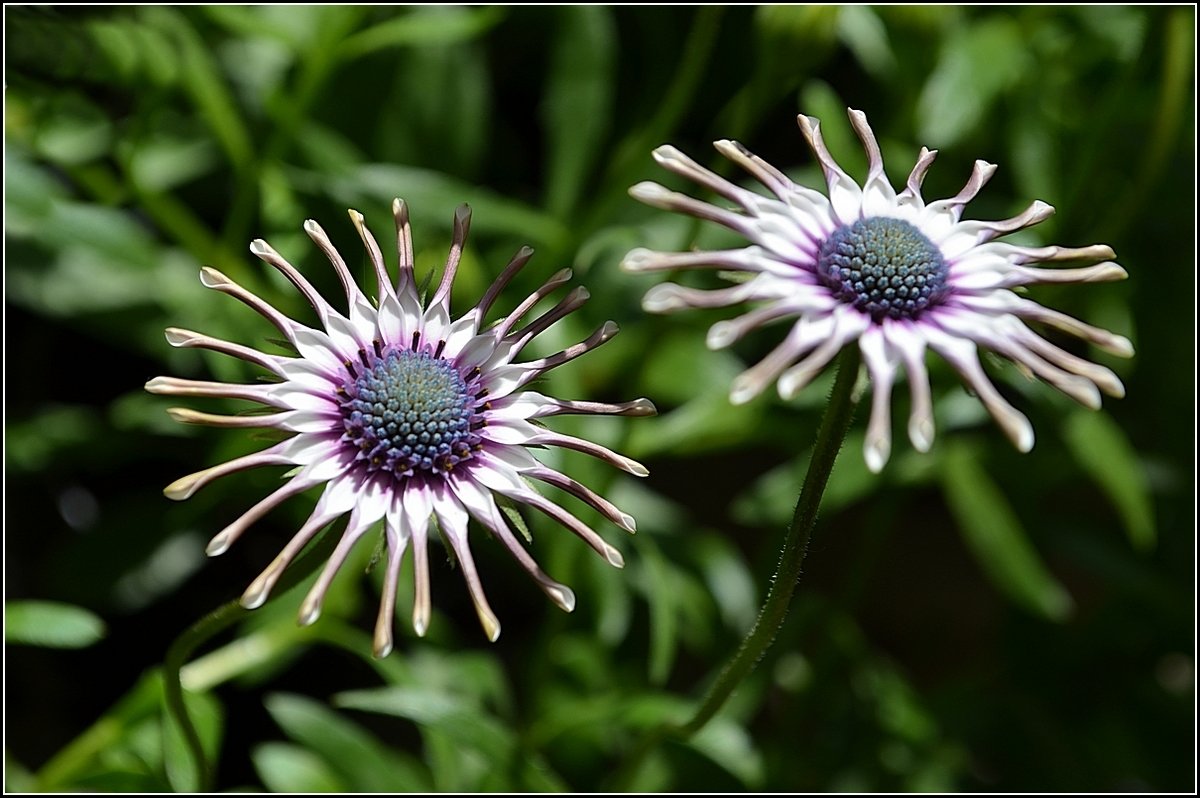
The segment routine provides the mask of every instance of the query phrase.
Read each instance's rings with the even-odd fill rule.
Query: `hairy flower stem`
[[[183,694],[180,672],[194,650],[200,645],[244,616],[247,611],[236,600],[227,603],[207,615],[190,627],[170,645],[164,663],[164,687],[166,708],[172,722],[176,724],[182,733],[195,769],[195,780],[193,788],[198,791],[211,791],[214,774],[211,765],[207,760],[199,735],[188,713]]]
[[[242,618],[249,612],[236,600],[221,606],[198,621],[181,634],[169,647],[164,663],[164,688],[167,713],[182,733],[195,771],[194,791],[205,792],[212,790],[215,773],[205,754],[199,735],[188,713],[184,699],[181,671],[193,652],[201,645]],[[337,536],[323,533],[284,575],[275,589],[275,598],[280,597],[311,574],[326,561],[337,541]]]
[[[648,732],[630,754],[626,764],[617,774],[618,790],[627,789],[647,756],[668,738],[687,739],[704,727],[757,664],[774,640],[785,619],[799,578],[823,493],[854,414],[853,388],[859,371],[860,353],[857,346],[847,346],[839,357],[837,374],[828,405],[819,427],[812,456],[789,527],[782,545],[779,562],[765,601],[753,626],[736,653],[725,665],[692,717],[683,724],[663,724]]]

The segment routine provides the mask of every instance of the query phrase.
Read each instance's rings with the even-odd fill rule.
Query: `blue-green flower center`
[[[452,363],[428,352],[409,350],[392,350],[375,359],[371,366],[364,369],[348,363],[349,377],[344,386],[345,397],[342,403],[345,434],[342,438],[358,448],[358,458],[370,471],[385,470],[399,478],[423,471],[443,474],[470,457],[481,439],[472,429],[481,425],[476,410],[476,399],[463,376]]]
[[[817,261],[817,272],[823,283],[832,290],[835,297],[869,314],[877,321],[887,317],[895,319],[914,319],[945,296],[948,267],[940,250],[921,231],[906,221],[884,217],[872,217],[841,226],[820,245]]]

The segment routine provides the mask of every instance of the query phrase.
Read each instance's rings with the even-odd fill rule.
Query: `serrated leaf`
[[[942,475],[943,490],[950,509],[968,546],[972,550],[979,565],[995,586],[1017,603],[1050,620],[1063,621],[1069,614],[1073,605],[1071,597],[1045,567],[1011,507],[999,489],[977,462],[973,451],[965,444],[954,442],[945,445]]]
[[[1141,551],[1152,549],[1157,541],[1153,507],[1145,474],[1141,468],[1136,451],[1120,427],[1109,416],[1080,409],[1067,419],[1064,429],[1064,439],[1076,460],[1108,495],[1120,514],[1131,545]]]
[[[18,643],[53,648],[83,648],[91,645],[104,637],[106,630],[104,622],[96,615],[85,609],[64,603],[32,600],[7,602],[5,606],[5,643]]]

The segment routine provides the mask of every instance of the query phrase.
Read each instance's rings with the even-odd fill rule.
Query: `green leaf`
[[[162,779],[135,769],[124,769],[116,767],[99,770],[86,774],[72,782],[70,791],[76,793],[105,794],[123,793],[134,794],[154,794],[168,791],[168,787]]]
[[[762,783],[765,775],[765,766],[762,755],[756,748],[751,737],[743,727],[727,717],[716,717],[698,732],[688,743],[692,747],[735,776],[747,787],[754,787]]]
[[[397,52],[393,59],[395,74],[389,94],[383,97],[382,115],[376,128],[374,149],[380,160],[414,164],[469,178],[476,177],[491,144],[495,126],[492,122],[491,76],[488,70],[487,54],[481,44],[467,40],[447,43],[438,47],[418,47]],[[477,13],[462,7],[433,6],[414,10],[411,20],[430,18],[448,26],[461,17],[472,17]]]
[[[562,6],[555,10],[559,17],[550,63],[545,94],[541,109],[548,147],[548,171],[546,190],[546,206],[560,217],[568,216],[588,182],[587,178],[597,159],[600,147],[607,135],[613,97],[616,54],[616,32],[611,10],[603,6]]]
[[[1070,596],[1048,571],[1029,542],[1019,521],[998,487],[978,464],[975,452],[965,444],[950,441],[945,447],[942,476],[944,495],[966,541],[984,572],[998,588],[1017,603],[1050,620],[1062,621],[1070,614],[1073,604]]]
[[[5,604],[5,643],[16,643],[54,648],[83,648],[91,645],[104,637],[106,631],[104,622],[88,610],[63,603],[43,601],[10,601]]]
[[[1076,16],[1080,25],[1091,30],[1092,34],[1109,46],[1120,61],[1132,62],[1142,50],[1148,27],[1146,14],[1144,9],[1129,6],[1111,6],[1097,5],[1086,7],[1071,7],[1070,11]]]
[[[511,732],[487,712],[457,696],[444,692],[421,688],[393,687],[371,690],[364,690],[341,693],[334,697],[334,703],[338,706],[405,718],[443,734],[460,746],[480,752],[496,767],[509,760],[516,748],[516,742]]]
[[[1142,551],[1152,550],[1156,541],[1155,519],[1147,479],[1138,459],[1137,453],[1121,428],[1109,417],[1101,413],[1079,410],[1069,417],[1064,428],[1064,438],[1074,458],[1104,490],[1120,514],[1132,547]]]
[[[83,164],[104,156],[109,150],[112,139],[112,126],[110,121],[99,108],[82,98],[66,93],[54,97],[40,120],[36,131],[34,143],[39,153],[51,161],[65,165]]]
[[[272,717],[289,736],[323,758],[330,771],[352,791],[382,793],[403,791],[424,792],[432,789],[432,783],[420,764],[388,748],[352,721],[313,700],[297,695],[275,694],[267,697],[265,704]]]
[[[10,420],[6,430],[5,467],[17,473],[33,473],[47,467],[65,451],[96,438],[105,422],[94,408],[85,406],[55,406],[46,404],[37,414],[26,420]]]
[[[311,752],[301,747],[285,743],[266,743],[256,747],[251,754],[256,771],[268,790],[279,793],[328,793],[349,791],[346,785],[337,778],[323,760]]]
[[[650,650],[647,665],[650,683],[660,685],[666,682],[678,647],[677,609],[676,602],[678,597],[665,561],[660,551],[651,538],[645,537],[639,549],[644,573],[645,587],[650,613]]]
[[[209,172],[216,166],[217,154],[215,147],[207,138],[180,136],[159,133],[132,144],[129,149],[128,172],[131,180],[143,189],[149,191],[166,191],[192,181]]]
[[[541,756],[536,755],[524,760],[521,767],[520,782],[522,791],[548,793],[565,793],[570,791],[570,787]]]
[[[178,792],[194,792],[204,786],[196,783],[197,768],[180,727],[168,714],[164,705],[161,717],[164,736],[163,745],[163,760],[167,777],[173,789]],[[191,692],[184,689],[183,696],[188,714],[197,732],[208,763],[213,763],[218,756],[223,725],[223,715],[220,703],[211,694]]]
[[[1018,82],[1033,62],[1028,57],[1020,26],[1009,16],[993,16],[970,24],[954,35],[948,36],[937,66],[926,84],[918,102],[919,138],[935,147],[949,146],[961,140],[984,118],[1002,93]]]
[[[720,535],[706,534],[697,538],[692,546],[708,590],[716,604],[724,622],[729,628],[739,633],[750,628],[758,612],[759,600],[755,580],[736,545]]]
[[[33,774],[14,758],[12,754],[6,748],[4,752],[4,784],[6,792],[19,793],[37,792],[37,784]]]
[[[340,44],[339,55],[346,59],[354,59],[378,50],[398,46],[439,46],[475,38],[486,32],[503,19],[508,11],[498,5],[467,10],[455,9],[453,13],[446,13],[446,9],[425,8],[409,9],[405,15],[384,22],[348,37]]]
[[[254,149],[251,136],[243,123],[240,111],[210,49],[184,15],[175,9],[160,7],[143,8],[147,22],[157,28],[170,33],[173,39],[175,61],[181,65],[185,88],[197,110],[199,118],[208,124],[237,171],[250,166]]]
[[[532,543],[533,539],[532,535],[526,522],[513,501],[497,494],[496,498],[498,507],[512,526],[517,529],[527,542]]]
[[[298,182],[309,180],[314,191],[326,192],[338,201],[352,207],[390,207],[392,198],[399,197],[411,204],[414,230],[419,228],[420,217],[437,213],[443,224],[449,223],[450,215],[446,210],[468,201],[473,211],[472,231],[507,233],[532,244],[555,248],[568,238],[569,232],[557,219],[532,207],[436,171],[393,164],[373,163],[362,165],[341,175],[295,175]]]
[[[880,18],[868,5],[846,5],[840,9],[837,21],[838,34],[866,71],[876,78],[886,79],[895,75],[896,65],[896,58],[891,48],[886,27]]]

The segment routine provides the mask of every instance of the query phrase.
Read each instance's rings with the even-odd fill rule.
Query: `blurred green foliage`
[[[252,380],[243,364],[166,346],[161,329],[173,324],[252,344],[270,335],[258,319],[197,283],[199,265],[210,264],[302,319],[302,300],[246,252],[249,239],[263,236],[330,294],[337,284],[300,229],[304,218],[319,219],[359,275],[370,271],[343,213],[353,206],[380,232],[394,195],[411,204],[420,270],[435,269],[445,255],[454,207],[467,201],[476,213],[455,296],[467,307],[521,244],[539,251],[510,293],[518,297],[566,264],[594,297],[543,344],[576,341],[606,317],[622,323],[621,336],[550,379],[549,393],[598,399],[651,396],[662,411],[657,419],[565,419],[555,427],[615,446],[651,465],[652,477],[637,484],[579,456],[568,469],[639,518],[632,540],[584,512],[625,554],[627,569],[615,572],[542,517],[529,518],[535,555],[580,596],[575,614],[563,616],[481,535],[475,550],[505,631],[499,644],[486,644],[455,574],[437,563],[431,635],[418,641],[402,622],[397,653],[374,662],[367,634],[380,583],[366,544],[336,583],[324,618],[309,630],[293,624],[301,590],[278,597],[183,669],[185,696],[221,788],[288,791],[587,790],[604,787],[643,731],[684,717],[755,617],[806,463],[828,379],[786,404],[772,397],[734,408],[725,400],[730,378],[772,346],[769,333],[717,354],[702,347],[711,314],[648,318],[637,307],[648,281],[618,273],[618,259],[634,245],[673,249],[729,243],[721,232],[638,206],[625,193],[638,179],[662,179],[648,153],[667,140],[729,176],[707,143],[734,137],[799,180],[820,185],[793,119],[798,111],[821,117],[832,152],[858,177],[866,168],[844,108],[866,109],[897,183],[922,145],[942,148],[925,193],[952,196],[979,157],[1003,167],[968,213],[1002,219],[1038,196],[1059,208],[1057,217],[1024,235],[1031,243],[1112,244],[1132,279],[1119,285],[1037,288],[1038,300],[1132,337],[1139,356],[1115,363],[1129,396],[1091,415],[1001,361],[988,364],[1035,423],[1040,442],[1029,456],[1013,452],[944,364],[932,364],[939,441],[927,456],[900,445],[882,476],[866,472],[856,431],[834,472],[794,610],[773,649],[715,720],[690,742],[666,744],[633,776],[636,790],[1188,791],[1194,788],[1194,299],[1195,295],[1194,10],[1188,7],[557,7],[149,6],[133,8],[6,7],[5,178],[7,687],[6,787],[11,790],[158,791],[198,787],[185,740],[164,718],[163,653],[193,620],[238,594],[309,511],[304,500],[281,507],[217,563],[203,563],[203,540],[271,489],[276,474],[241,474],[174,506],[159,493],[172,478],[262,446],[245,436],[177,427],[140,385],[155,374]]]

